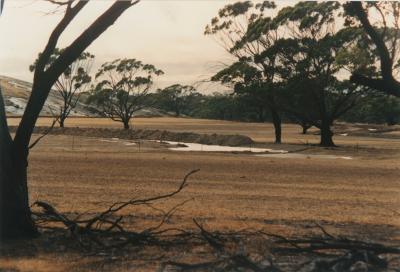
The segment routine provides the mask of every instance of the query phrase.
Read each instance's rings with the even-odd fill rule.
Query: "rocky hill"
[[[4,97],[7,116],[22,116],[31,92],[32,84],[28,82],[13,78],[0,75],[0,84]],[[61,97],[57,91],[52,90],[41,112],[41,116],[52,116],[58,113],[63,101]],[[71,112],[70,116],[82,116],[97,117],[100,115],[95,108],[80,102],[77,105]],[[135,113],[135,116],[151,117],[156,116],[167,116],[169,115],[157,109],[151,108],[146,108]]]

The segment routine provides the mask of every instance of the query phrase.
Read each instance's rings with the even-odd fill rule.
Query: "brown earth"
[[[205,144],[210,145],[237,146],[248,146],[254,144],[254,142],[250,137],[242,135],[229,135],[207,134],[202,134],[190,132],[173,132],[165,130],[151,130],[135,129],[123,130],[115,128],[91,128],[67,127],[63,128],[55,127],[51,128],[47,127],[36,127],[33,133],[42,134],[48,131],[53,135],[86,136],[84,137],[114,138],[132,140],[145,140],[168,141]],[[17,127],[10,127],[10,132],[15,132]]]
[[[271,232],[287,235],[316,233],[314,226],[316,222],[324,226],[332,233],[362,239],[396,243],[400,242],[400,220],[398,208],[400,204],[400,141],[392,138],[349,136],[334,137],[340,148],[328,149],[313,146],[302,152],[309,154],[317,153],[352,156],[352,160],[311,158],[299,159],[265,158],[247,154],[184,152],[171,152],[163,144],[143,142],[134,146],[132,141],[61,135],[49,135],[32,150],[29,169],[30,201],[44,200],[55,205],[59,211],[72,214],[97,211],[105,208],[113,202],[164,193],[175,189],[186,172],[198,168],[202,170],[190,179],[190,185],[176,198],[159,204],[163,207],[170,207],[186,199],[192,199],[172,219],[167,225],[193,229],[192,218],[197,218],[211,230],[236,230],[246,228],[261,228]],[[149,266],[139,266],[128,257],[122,262],[114,263],[95,256],[84,257],[79,253],[62,249],[50,250],[43,247],[46,237],[25,245],[36,249],[32,256],[11,254],[0,258],[0,268],[13,268],[17,271],[117,271],[148,270]],[[273,134],[270,124],[259,124],[166,118],[136,119],[134,123],[137,128],[193,132],[198,133],[244,134],[258,141],[272,142]],[[288,144],[282,145],[268,144],[277,149],[304,149],[303,142],[318,143],[318,135],[299,135],[300,127],[285,124],[283,140]],[[143,208],[133,211],[132,228],[141,228],[154,224],[160,219],[159,215],[149,214],[149,210]],[[117,125],[103,119],[70,119],[66,125],[84,127],[106,127]],[[50,119],[41,119],[38,124],[46,125]],[[150,267],[157,268],[157,262],[152,260]],[[15,124],[18,120],[12,119],[10,123]]]

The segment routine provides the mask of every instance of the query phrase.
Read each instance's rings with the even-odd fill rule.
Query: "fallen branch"
[[[209,249],[213,257],[197,263],[188,263],[177,261],[173,259],[163,262],[161,271],[168,270],[167,266],[173,266],[175,270],[190,271],[285,271],[285,267],[276,266],[272,260],[283,256],[295,257],[300,256],[309,259],[294,271],[307,271],[311,272],[326,271],[386,271],[393,259],[389,261],[381,256],[381,254],[400,255],[400,248],[376,243],[356,240],[334,235],[328,232],[323,226],[315,224],[323,235],[309,238],[291,238],[262,231],[247,230],[228,232],[209,231],[195,219],[192,220],[199,231],[189,231],[176,228],[163,228],[164,225],[178,209],[190,200],[186,200],[177,204],[166,211],[153,205],[157,201],[170,198],[181,192],[187,185],[188,178],[200,170],[193,170],[185,176],[177,189],[169,193],[153,197],[133,199],[126,202],[117,202],[104,211],[91,216],[86,213],[77,215],[72,219],[62,214],[49,204],[38,200],[34,205],[41,208],[42,213],[34,213],[39,224],[44,224],[44,228],[48,227],[50,223],[60,223],[67,228],[71,235],[82,247],[90,252],[97,250],[105,251],[111,249],[121,249],[128,245],[137,247],[146,245],[162,247],[164,249],[171,246],[198,246]],[[129,206],[145,206],[160,213],[162,217],[158,224],[140,231],[131,231],[124,228],[124,215],[116,214]],[[250,253],[249,248],[245,246],[245,240],[254,242],[257,240],[268,247],[267,251],[257,251],[256,257]],[[369,269],[360,270],[359,266]],[[299,266],[294,261],[292,265]]]
[[[301,269],[308,265],[309,267],[306,271],[355,271],[357,266],[361,265],[373,271],[380,271],[388,267],[389,262],[380,256],[382,254],[400,254],[400,248],[388,246],[382,244],[362,241],[341,237],[337,237],[329,233],[321,225],[316,224],[323,234],[323,237],[318,237],[294,239],[284,237],[279,235],[262,232],[261,233],[277,240],[275,241],[276,247],[272,249],[274,253],[294,255],[307,253],[314,256],[311,261],[302,264]]]
[[[172,231],[172,229],[162,231],[160,229],[171,217],[177,210],[180,207],[187,203],[189,199],[179,203],[167,211],[153,207],[153,203],[157,201],[173,197],[182,191],[187,185],[188,178],[193,174],[199,171],[199,169],[195,169],[186,174],[178,188],[173,192],[153,197],[140,199],[132,199],[126,202],[118,202],[113,204],[106,210],[87,219],[81,219],[82,215],[75,216],[75,219],[70,219],[66,216],[58,212],[54,207],[47,203],[42,201],[36,201],[33,205],[41,208],[42,213],[33,213],[38,223],[46,224],[51,222],[62,223],[68,229],[72,236],[76,238],[83,247],[87,249],[95,247],[99,247],[103,249],[118,248],[123,247],[129,244],[158,243],[160,236],[165,235],[168,231]],[[157,225],[138,232],[130,231],[126,230],[123,226],[124,215],[117,216],[116,213],[121,211],[128,206],[140,206],[140,205],[149,207],[162,213],[162,218]]]
[[[229,244],[234,240],[233,238],[239,235],[243,237],[249,237],[247,233],[242,233],[238,232],[221,234],[217,232],[212,233],[208,231],[195,219],[192,219],[200,231],[200,237],[215,251],[216,260],[192,264],[179,262],[172,262],[172,261],[164,263],[163,270],[167,264],[183,271],[252,271],[257,272],[266,271],[277,272],[282,271],[273,265],[272,261],[266,257],[263,263],[254,261],[245,251],[241,250],[231,252]],[[257,233],[252,233],[249,235],[253,235]],[[268,262],[265,264],[266,259]]]

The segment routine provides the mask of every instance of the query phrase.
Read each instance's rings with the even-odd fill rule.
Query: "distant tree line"
[[[270,112],[266,106],[261,103],[256,103],[247,97],[243,97],[232,93],[216,92],[212,94],[205,95],[195,91],[181,98],[186,103],[182,103],[183,107],[179,109],[179,114],[172,109],[169,95],[163,93],[163,89],[159,89],[157,93],[150,94],[148,100],[149,105],[176,116],[222,120],[250,122],[272,122],[272,117]],[[338,119],[339,121],[352,122],[394,125],[400,123],[400,98],[385,95],[380,93],[376,93],[362,97],[362,103],[358,103]],[[283,122],[295,123],[307,130],[311,125],[304,120],[295,115],[293,115],[289,112],[284,112],[282,116]]]

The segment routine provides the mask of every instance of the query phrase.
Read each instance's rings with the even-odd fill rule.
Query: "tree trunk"
[[[0,239],[26,238],[31,237],[35,237],[38,233],[34,223],[31,217],[31,213],[29,203],[27,185],[27,168],[25,164],[16,159],[11,151],[12,149],[10,144],[6,148],[1,150],[0,183],[1,188],[0,209]]]
[[[130,128],[129,124],[129,120],[125,120],[123,121],[124,129],[127,130]]]
[[[308,129],[312,127],[310,124],[304,121],[303,120],[300,124],[302,127],[302,133],[303,135],[307,134]]]
[[[60,116],[59,123],[60,128],[64,128],[64,123],[66,118],[62,117],[63,116]]]
[[[280,144],[281,142],[281,119],[279,114],[277,110],[273,109],[271,109],[272,119],[275,131],[275,144]]]
[[[25,152],[19,152],[14,146],[13,142],[9,133],[2,94],[0,89],[0,240],[7,239],[33,237],[38,233],[32,219],[29,204],[27,184],[27,158],[16,154],[25,154]]]
[[[320,130],[321,134],[320,145],[326,147],[334,147],[335,145],[333,141],[333,133],[330,128],[330,124],[328,122],[324,122],[323,120]]]

